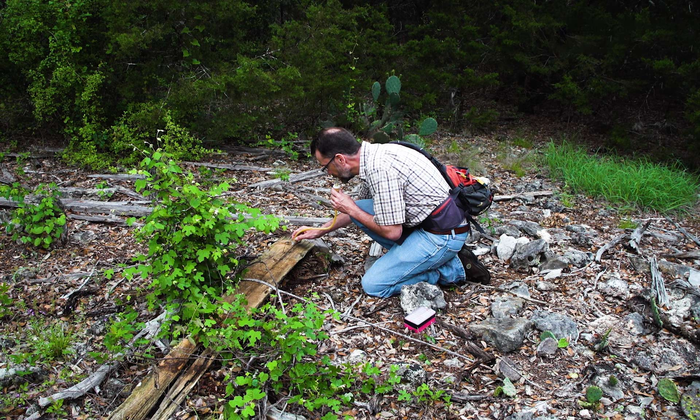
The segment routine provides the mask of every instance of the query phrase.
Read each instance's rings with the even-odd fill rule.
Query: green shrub
[[[0,320],[6,317],[11,316],[14,312],[14,303],[13,299],[9,296],[10,286],[4,282],[0,282]]]
[[[233,285],[226,278],[239,265],[234,252],[245,234],[252,229],[269,232],[278,227],[279,220],[272,216],[261,215],[259,210],[238,203],[228,204],[222,196],[229,188],[229,183],[222,183],[203,190],[192,173],[184,173],[170,154],[157,150],[142,161],[141,167],[148,179],[136,181],[136,191],[155,196],[155,207],[137,233],[137,238],[148,244],[148,254],[136,256],[137,266],[124,271],[124,275],[131,279],[136,275],[146,278],[150,277],[153,291],[149,298],[152,304],[161,296],[169,304],[177,304],[183,311],[176,311],[175,322],[181,318],[189,319],[198,312],[211,313],[214,309],[211,301]]]
[[[29,199],[17,184],[12,188],[4,189],[3,193],[6,197],[18,201],[18,208],[13,211],[11,220],[6,226],[6,231],[12,235],[12,240],[18,240],[24,243],[47,249],[63,239],[66,228],[66,215],[60,203],[60,197],[55,184],[51,183],[47,185],[40,184]]]

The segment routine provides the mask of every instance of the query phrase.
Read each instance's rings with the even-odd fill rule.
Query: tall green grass
[[[644,159],[636,160],[612,157],[591,156],[582,149],[568,143],[558,144],[550,142],[545,155],[546,162],[555,177],[563,179],[574,192],[603,197],[614,203],[623,203],[643,208],[653,209],[663,213],[689,208],[697,201],[700,184],[698,177],[687,172],[678,165],[664,165],[656,164]]]

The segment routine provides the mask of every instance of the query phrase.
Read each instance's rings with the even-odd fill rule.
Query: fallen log
[[[105,179],[122,180],[133,180],[146,179],[146,176],[141,174],[91,174],[86,176],[89,178]]]
[[[264,172],[272,170],[272,168],[266,167],[253,166],[242,164],[216,164],[212,163],[190,162],[182,162],[183,164],[188,165],[206,167],[210,168],[223,169],[234,171],[262,171]]]
[[[308,171],[297,174],[291,175],[288,181],[284,181],[281,179],[277,179],[264,181],[248,185],[249,188],[265,188],[280,184],[284,182],[288,182],[292,183],[299,182],[318,177],[324,176],[326,174],[318,169],[314,169],[309,171]]]
[[[666,219],[674,225],[680,232],[697,245],[700,246],[700,239],[699,239],[678,224],[667,216]]]
[[[62,199],[65,210],[81,214],[79,215],[72,214],[67,217],[72,219],[83,220],[100,223],[104,223],[125,224],[123,220],[116,216],[120,216],[147,217],[152,211],[152,207],[144,205],[150,203],[147,201],[136,201],[130,202],[126,201],[112,202],[108,202],[85,200]],[[294,225],[306,225],[321,224],[327,222],[330,218],[307,217],[297,216],[275,215],[286,223]],[[0,208],[17,208],[19,203],[4,198],[0,198]],[[91,214],[106,214],[106,216],[87,216]],[[238,217],[234,213],[232,217]]]
[[[211,351],[205,351],[185,370],[177,373],[181,373],[174,385],[170,385],[177,375],[165,378],[157,368],[127,399],[108,419],[113,420],[129,419],[130,420],[145,419],[159,401],[165,390],[169,391],[151,419],[168,419],[206,371],[213,362],[217,354]],[[286,275],[314,246],[311,242],[305,241],[295,242],[288,238],[283,238],[278,241],[254,262],[250,266],[244,277],[264,281],[273,285],[278,285]],[[271,287],[252,281],[242,281],[237,288],[237,294],[243,293],[246,297],[248,309],[260,306],[272,291]],[[237,295],[229,295],[224,297],[224,301],[230,302],[235,299]],[[187,346],[185,340],[174,349],[178,349],[183,345]],[[164,379],[170,379],[166,383]]]

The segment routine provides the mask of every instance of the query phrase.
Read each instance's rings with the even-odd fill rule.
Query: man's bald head
[[[311,142],[310,149],[312,155],[315,155],[317,150],[323,157],[331,157],[337,154],[341,154],[349,156],[353,156],[359,151],[361,144],[350,131],[339,127],[331,127],[321,131],[317,137]]]

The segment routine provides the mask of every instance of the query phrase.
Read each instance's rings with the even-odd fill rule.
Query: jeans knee
[[[392,288],[382,284],[372,278],[372,276],[366,275],[362,277],[361,282],[363,289],[368,295],[382,298],[386,298],[392,296]]]

